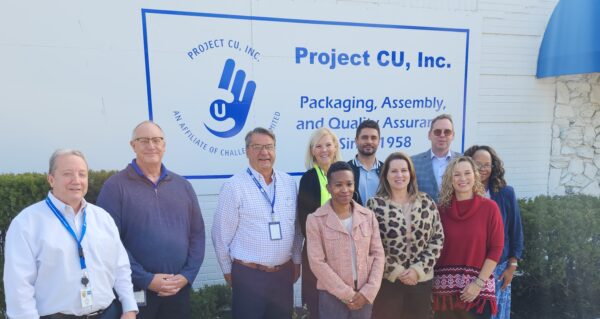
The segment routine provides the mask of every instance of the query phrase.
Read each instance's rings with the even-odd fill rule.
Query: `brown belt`
[[[261,271],[270,273],[279,271],[292,262],[289,260],[285,263],[280,265],[274,266],[267,266],[259,264],[254,263],[246,262],[236,259],[234,259],[234,263],[236,263],[249,268],[259,270]]]

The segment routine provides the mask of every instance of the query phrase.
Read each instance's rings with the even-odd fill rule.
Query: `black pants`
[[[166,297],[160,297],[154,292],[147,290],[146,293],[146,306],[139,307],[139,313],[136,318],[141,319],[186,319],[191,318],[190,295],[191,286],[189,284],[184,287],[175,295]]]
[[[434,318],[437,319],[490,319],[492,315],[491,308],[490,304],[486,304],[483,313],[480,314],[476,313],[476,309],[474,308],[469,311],[453,310],[450,311],[436,312]]]
[[[291,318],[293,310],[293,287],[294,265],[290,262],[279,271],[270,273],[244,266],[237,263],[232,263],[232,311],[234,319],[278,319]]]
[[[421,282],[414,286],[406,285],[398,281],[392,283],[384,278],[377,296],[374,302],[372,319],[427,319],[431,318],[432,310],[431,306],[432,280]]]
[[[317,280],[314,274],[312,272],[308,260],[306,242],[303,249],[302,266],[302,301],[307,307],[310,315],[310,319],[319,319],[319,293],[316,287],[317,283]]]

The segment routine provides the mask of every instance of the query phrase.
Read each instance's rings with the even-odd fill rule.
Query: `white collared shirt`
[[[449,149],[447,154],[441,157],[437,157],[433,152],[434,151],[430,150],[431,154],[433,173],[434,171],[435,177],[437,182],[438,190],[441,191],[442,178],[447,166],[451,159],[452,153]]]
[[[7,309],[7,313],[10,318],[35,318],[56,313],[71,314],[78,316],[95,312],[109,306],[115,297],[112,288],[116,290],[125,312],[138,310],[134,296],[128,255],[121,242],[117,228],[111,216],[101,208],[83,201],[81,210],[76,214],[73,209],[49,193],[48,197],[67,221],[79,238],[81,234],[84,208],[86,212],[87,231],[81,243],[83,248],[87,268],[86,270],[92,290],[93,306],[82,308],[80,295],[82,272],[79,260],[77,245],[75,240],[43,200],[26,208],[13,219],[6,235],[4,281]]]

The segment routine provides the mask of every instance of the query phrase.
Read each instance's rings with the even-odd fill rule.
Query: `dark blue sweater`
[[[507,185],[499,190],[498,192],[493,192],[490,188],[490,196],[497,204],[501,213],[504,225],[504,248],[499,263],[505,262],[509,258],[514,257],[521,260],[524,247],[522,225],[519,207],[513,187]]]
[[[181,274],[192,284],[204,259],[205,247],[205,229],[196,195],[190,183],[180,176],[162,167],[162,175],[156,185],[134,168],[130,163],[125,169],[110,177],[103,186],[98,197],[97,204],[111,214],[119,230],[121,239],[129,255],[132,271],[132,280],[136,289],[147,289],[155,273]]]

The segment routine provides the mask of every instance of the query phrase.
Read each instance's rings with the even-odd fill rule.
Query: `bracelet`
[[[508,264],[511,266],[518,267],[518,262],[512,262]]]
[[[473,281],[479,288],[483,289],[485,286],[485,281],[478,277]]]

